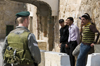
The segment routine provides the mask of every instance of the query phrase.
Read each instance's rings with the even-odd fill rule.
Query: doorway
[[[13,30],[14,28],[14,26],[12,25],[6,25],[6,37],[9,33],[9,32]]]

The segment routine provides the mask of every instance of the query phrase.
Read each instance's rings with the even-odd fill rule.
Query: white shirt
[[[69,35],[68,42],[73,41],[77,41],[78,45],[79,43],[80,38],[79,29],[76,25],[72,24],[73,25],[69,26]]]

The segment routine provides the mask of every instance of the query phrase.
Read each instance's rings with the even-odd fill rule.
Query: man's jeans
[[[76,66],[85,66],[86,64],[86,62],[85,61],[88,53],[91,48],[91,46],[87,45],[85,45],[81,43],[80,48],[80,52],[78,56]]]

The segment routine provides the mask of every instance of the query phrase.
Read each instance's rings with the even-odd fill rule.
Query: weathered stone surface
[[[79,9],[81,2],[81,0],[62,0],[64,1],[60,0],[60,6],[59,19],[62,18],[65,20],[69,17],[74,17],[72,18],[79,19],[77,17]],[[76,22],[74,22],[77,26],[77,19]]]
[[[97,28],[100,32],[100,26],[99,28],[100,22],[100,1],[98,0],[60,0],[60,8],[59,15],[59,19],[62,18],[65,20],[66,20],[66,18],[71,16],[72,17],[74,18],[74,24],[76,24],[80,29],[81,22],[80,24],[81,20],[80,22],[79,17],[83,15],[85,13],[89,13],[93,21],[96,25]]]
[[[41,40],[37,40],[39,48],[39,49],[43,50],[47,50],[47,43],[45,41]]]
[[[14,25],[15,27],[15,18],[16,18],[15,14],[20,11],[26,10],[24,7],[25,4],[21,3],[20,4],[23,4],[19,6],[21,7],[18,6],[19,4],[19,2],[15,2],[9,1],[11,2],[7,1],[0,1],[0,27],[1,25],[0,30],[1,30],[0,33],[0,39],[3,38],[3,40],[6,35],[6,25]],[[23,9],[22,7],[23,6]]]
[[[27,11],[28,10],[31,14],[30,19],[30,23],[28,28],[35,36],[37,40],[37,36],[38,38],[37,33],[38,35],[37,31],[37,25],[38,27],[37,22],[37,14],[36,16],[37,11],[37,7],[31,4],[26,4]]]
[[[100,53],[100,44],[95,44],[94,47],[94,52],[96,53]]]

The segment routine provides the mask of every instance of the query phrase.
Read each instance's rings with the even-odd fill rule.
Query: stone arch
[[[38,28],[39,26],[38,33],[38,40],[46,40],[44,39],[46,36],[47,40],[46,38],[47,46],[46,45],[47,49],[46,50],[52,51],[52,50],[54,47],[54,17],[52,15],[52,11],[50,5],[43,1],[39,1],[33,0],[34,1],[30,0],[17,0],[18,1],[16,2],[29,3],[35,5],[37,8],[37,17],[39,22],[36,23],[40,23],[39,24]],[[17,1],[15,0],[13,0],[13,1]],[[41,34],[42,32],[42,36]],[[46,21],[43,21],[44,20]],[[44,25],[44,26],[43,27],[43,25]],[[42,37],[42,38],[41,39],[41,37]]]
[[[36,6],[38,10],[38,13],[42,16],[46,16],[50,15],[52,11],[50,5],[45,2],[41,1],[36,1],[32,3],[30,3]],[[39,13],[39,11],[40,11],[40,12]]]
[[[37,5],[37,12],[38,22],[39,24],[37,25],[41,28],[39,30],[38,28],[38,39],[43,40],[43,37],[48,37],[47,44],[47,50],[48,50],[52,51],[54,42],[54,31],[53,26],[54,28],[54,22],[52,16],[52,11],[50,6],[48,6],[50,5],[42,1],[37,1],[39,2],[35,2],[31,3],[35,5],[36,7]],[[39,31],[42,31],[43,35],[41,38],[39,33],[41,33]],[[39,39],[39,37],[40,37],[40,38]],[[44,38],[44,40],[45,40],[45,39]]]

